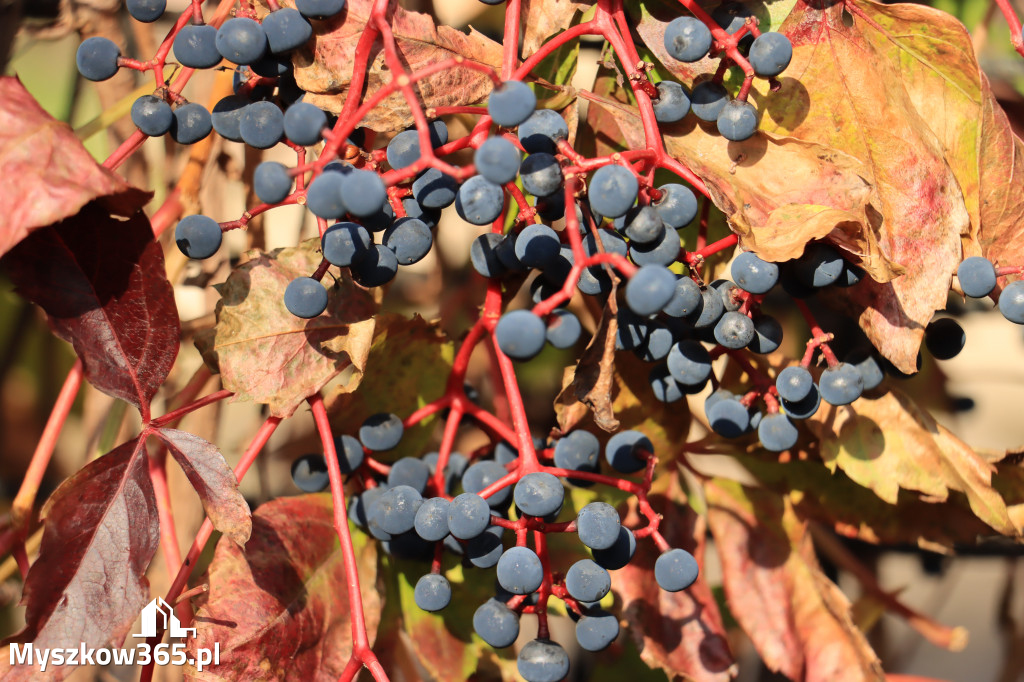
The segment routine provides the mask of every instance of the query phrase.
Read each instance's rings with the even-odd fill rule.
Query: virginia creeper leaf
[[[570,25],[576,12],[585,13],[594,2],[578,2],[574,0],[523,0],[520,8],[523,40],[522,53],[524,59],[531,56],[553,36]],[[575,43],[578,50],[579,40],[569,41]]]
[[[251,535],[252,523],[249,506],[238,490],[238,481],[215,445],[190,433],[170,428],[163,428],[156,431],[156,435],[163,441],[199,495],[205,511],[215,529],[222,532],[239,545],[244,545]]]
[[[141,408],[147,416],[151,399],[170,371],[178,350],[180,328],[172,288],[166,276],[162,249],[154,239],[148,219],[140,211],[127,220],[116,219],[98,203],[91,203],[75,215],[55,225],[35,230],[2,260],[19,293],[44,308],[55,333],[71,343],[84,364],[86,379],[101,391]]]
[[[204,580],[209,583],[209,592],[201,596],[195,623],[197,634],[186,642],[190,656],[194,657],[196,648],[211,648],[219,641],[222,661],[199,672],[188,671],[193,680],[282,679],[337,680],[352,653],[350,619],[355,605],[350,602],[346,587],[349,583],[333,522],[331,497],[327,493],[274,499],[258,507],[253,515],[253,535],[244,548],[233,543],[219,542]],[[353,535],[363,611],[371,646],[374,640],[380,617],[382,596],[377,587],[376,545],[357,534]]]
[[[887,502],[894,504],[900,488],[917,491],[936,500],[946,500],[951,490],[963,492],[977,517],[999,532],[1011,536],[1019,534],[1008,516],[1005,502],[992,486],[993,467],[895,388],[876,398],[862,397],[849,407],[839,408],[826,405],[806,424],[821,441],[821,457],[830,469],[840,468],[853,480],[870,489]]]
[[[0,257],[5,254],[33,230],[57,223],[73,215],[92,200],[101,200],[105,208],[118,215],[131,216],[147,202],[151,194],[129,186],[123,178],[96,163],[68,125],[51,117],[14,76],[0,77],[0,175],[5,179],[0,188],[0,203],[4,208],[4,220],[0,228]]]
[[[325,400],[337,433],[355,434],[365,419],[373,414],[384,412],[406,415],[443,395],[454,354],[454,346],[434,325],[417,316],[409,319],[396,315],[381,315],[366,364],[364,379],[353,391],[351,386],[343,386]],[[421,456],[433,436],[433,419],[429,419],[405,430],[400,444],[388,453],[388,457]]]
[[[285,308],[283,298],[287,284],[298,276],[309,276],[321,262],[318,239],[311,239],[295,247],[279,249],[269,253],[256,252],[250,260],[234,270],[224,283],[216,287],[221,296],[216,308],[217,322],[212,334],[200,344],[205,357],[215,358],[225,388],[235,392],[237,399],[268,403],[272,416],[287,417],[310,395],[317,392],[347,367],[353,366],[355,373],[351,380],[357,384],[365,365],[374,331],[379,292],[370,292],[355,285],[346,272],[336,275],[328,273],[323,281],[329,292],[329,302],[325,314],[309,320],[296,317]]]
[[[636,642],[642,659],[653,668],[662,668],[671,680],[678,676],[697,682],[724,682],[733,678],[737,672],[716,601],[702,571],[694,585],[685,590],[673,593],[661,590],[654,578],[654,565],[660,553],[654,543],[645,538],[638,542],[633,560],[624,568],[611,572],[613,589],[622,600],[623,614],[628,622],[628,632]],[[671,546],[685,549],[694,555],[701,567],[705,566],[704,557],[706,546],[706,520],[687,506],[675,503],[663,494],[651,498],[652,507],[663,517],[660,528]],[[678,482],[675,474],[670,474],[671,496],[678,496]]]
[[[320,24],[312,54],[305,48],[298,50],[293,60],[297,84],[307,92],[304,100],[329,111],[339,112],[347,96],[359,43],[369,30],[368,20],[374,0],[349,0],[340,19]],[[468,35],[449,26],[436,25],[430,16],[393,6],[388,13],[399,59],[407,71],[413,72],[444,59],[457,57],[498,70],[502,61],[502,46],[472,28]],[[493,88],[493,81],[484,73],[455,66],[418,80],[415,88],[424,108],[478,104],[485,101]],[[413,123],[412,113],[400,92],[386,98],[363,119],[361,125],[380,132],[402,130]],[[365,101],[390,82],[394,75],[385,62],[382,42],[378,39],[367,46],[369,57],[363,96]],[[280,5],[293,6],[294,2],[290,0]]]
[[[144,574],[159,544],[159,520],[142,439],[136,438],[93,461],[60,485],[41,510],[45,523],[40,554],[28,573],[23,595],[26,612],[26,628],[13,638],[42,649],[75,646],[97,648],[122,641],[149,598],[149,583]],[[4,679],[15,680],[39,679],[34,666],[13,666]],[[61,680],[74,669],[73,665],[47,669],[47,679]]]
[[[806,523],[799,520],[788,501],[771,492],[720,479],[711,479],[705,485],[708,507],[708,520],[722,564],[725,592],[733,615],[751,638],[766,665],[792,679],[846,681],[885,680],[879,660],[851,619],[849,602],[836,585],[823,574],[817,562]]]

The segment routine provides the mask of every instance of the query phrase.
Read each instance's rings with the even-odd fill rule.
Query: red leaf
[[[215,445],[193,434],[170,428],[162,428],[155,433],[166,445],[199,495],[205,510],[215,529],[227,535],[237,544],[244,545],[251,535],[252,521],[248,505],[237,489],[238,481]]]
[[[723,682],[735,678],[736,670],[725,634],[720,612],[702,571],[694,585],[684,591],[672,593],[660,589],[653,576],[654,564],[660,554],[653,542],[646,538],[638,541],[635,557],[624,569],[611,572],[613,588],[623,600],[625,617],[629,623],[629,632],[637,642],[642,659],[652,667],[662,668],[672,678],[678,675],[697,682]],[[664,516],[661,528],[670,545],[691,551],[703,568],[706,536],[706,522],[688,507],[676,504],[659,495],[651,499],[653,508]]]
[[[217,642],[221,650],[220,665],[209,666],[201,673],[189,670],[191,680],[337,680],[352,652],[350,621],[351,610],[346,587],[348,580],[332,521],[331,497],[326,494],[278,498],[259,507],[253,515],[253,534],[244,549],[232,543],[219,542],[206,576],[210,591],[201,599],[196,619],[197,635],[186,642],[193,658],[197,648],[213,648]],[[366,537],[355,533],[357,564],[368,633],[372,645],[380,618],[381,596],[376,583],[376,551],[374,542],[357,542]]]
[[[836,585],[825,576],[818,565],[806,524],[798,519],[789,502],[771,492],[720,479],[713,479],[705,484],[708,506],[708,519],[722,564],[725,592],[733,614],[750,637],[768,667],[792,679],[810,682],[882,681],[884,677],[879,661],[863,634],[852,622],[849,602]]]
[[[0,257],[34,230],[55,223],[75,214],[90,201],[102,198],[107,209],[120,215],[131,215],[148,201],[152,194],[131,187],[119,176],[96,163],[67,124],[56,120],[44,111],[16,77],[0,77],[0,176],[5,180],[0,186],[0,206],[4,206],[4,220],[0,227]]]
[[[36,230],[3,258],[3,264],[19,293],[46,310],[55,333],[72,344],[84,363],[86,380],[102,391],[139,407],[147,418],[152,397],[169,372],[178,351],[179,323],[171,286],[166,276],[161,246],[154,241],[148,218],[140,212],[128,220],[118,220],[94,202],[72,217],[53,226]]]
[[[149,584],[144,574],[159,544],[159,520],[142,441],[137,437],[92,462],[62,484],[41,510],[46,522],[39,557],[31,567],[24,588],[23,602],[26,606],[26,628],[12,639],[23,642],[32,641],[36,649],[77,647],[81,644],[94,648],[121,642],[149,599]],[[12,667],[4,680],[38,679],[31,666]],[[71,665],[47,669],[47,679],[61,680],[74,669]]]

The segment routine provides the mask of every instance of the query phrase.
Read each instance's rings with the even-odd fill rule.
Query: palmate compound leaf
[[[0,227],[0,257],[5,254],[33,230],[54,224],[72,216],[93,200],[101,200],[103,207],[118,215],[131,216],[147,202],[152,194],[131,187],[119,176],[96,163],[68,125],[51,117],[26,90],[16,76],[0,77],[0,174],[5,180],[0,186],[0,206],[4,206],[4,220]]]
[[[636,642],[642,659],[653,668],[661,668],[672,680],[677,676],[697,682],[725,682],[734,678],[737,673],[718,606],[702,571],[694,585],[680,592],[666,592],[659,587],[654,578],[654,564],[660,554],[652,541],[645,539],[638,542],[633,560],[621,570],[611,572],[613,590],[622,600],[623,615],[628,622],[628,632]],[[678,500],[681,496],[677,474],[673,473],[661,477],[669,482],[666,494],[652,497],[651,502],[655,510],[663,515],[660,529],[671,546],[685,549],[691,553],[703,568],[707,536],[707,521]]]
[[[371,292],[356,286],[346,272],[329,271],[322,282],[328,287],[329,301],[326,313],[307,321],[292,315],[283,305],[284,290],[293,279],[313,273],[320,263],[319,240],[313,239],[294,247],[256,254],[252,259],[234,270],[225,282],[217,287],[221,297],[216,309],[217,323],[213,330],[197,339],[197,345],[209,363],[219,368],[225,388],[234,392],[238,400],[252,400],[269,405],[271,416],[288,417],[310,395],[318,391],[350,365],[354,370],[349,386],[357,385],[365,366],[374,332],[379,292]]]
[[[148,218],[140,211],[125,221],[114,217],[99,203],[93,202],[71,217],[55,225],[35,230],[3,259],[2,264],[20,294],[44,308],[55,333],[71,343],[84,364],[86,379],[99,390],[141,408],[148,416],[149,403],[168,374],[177,355],[180,329],[172,288],[166,276],[161,246],[154,240]]]
[[[43,649],[85,646],[94,649],[121,642],[150,598],[148,581],[144,574],[159,544],[159,523],[154,491],[150,480],[143,441],[137,437],[92,462],[61,484],[44,506],[40,515],[46,519],[40,553],[28,574],[22,595],[26,610],[26,628],[10,639],[21,642],[32,642],[35,648]],[[4,680],[39,680],[36,666],[16,665],[7,670]],[[61,680],[74,669],[73,665],[47,669],[46,679]]]
[[[262,505],[254,511],[252,537],[244,548],[229,542],[219,542],[204,579],[210,590],[200,597],[196,619],[197,635],[186,640],[189,656],[194,658],[197,649],[220,646],[221,662],[199,673],[189,668],[192,680],[337,680],[352,653],[350,618],[354,606],[350,603],[346,587],[349,583],[333,522],[331,497],[327,493],[278,498]],[[372,646],[380,619],[382,596],[377,584],[377,546],[358,533],[353,535],[366,628]]]
[[[846,681],[885,680],[880,663],[861,631],[852,622],[849,602],[836,585],[825,576],[816,560],[807,524],[796,516],[789,501],[772,492],[721,479],[710,479],[704,486],[708,508],[708,520],[722,564],[724,588],[731,612],[749,636],[768,667],[792,679]]]
[[[847,407],[839,408],[825,405],[806,425],[820,439],[820,457],[830,469],[840,468],[854,481],[873,491],[886,502],[896,504],[900,488],[917,492],[937,501],[945,501],[953,490],[965,495],[974,514],[994,530],[1012,537],[1022,531],[1011,520],[1004,501],[991,482],[995,468],[896,389],[890,389],[883,395],[875,399],[863,397]]]
[[[313,54],[300,50],[294,61],[296,82],[307,93],[303,100],[326,110],[339,112],[347,96],[353,70],[356,47],[365,34],[373,0],[348,0],[341,19],[319,24]],[[408,71],[412,72],[447,58],[458,57],[496,69],[500,68],[502,57],[501,46],[472,28],[468,34],[447,26],[438,26],[430,16],[395,6],[389,15],[399,58]],[[417,92],[424,107],[471,105],[485,102],[493,87],[493,81],[484,73],[456,67],[439,72],[417,81]],[[402,130],[413,123],[411,112],[401,94],[397,93],[385,99],[364,118],[361,124],[379,132]],[[364,89],[364,98],[368,98],[389,82],[394,75],[385,65],[382,42],[378,40],[372,44]],[[292,6],[290,0],[281,6]]]
[[[238,490],[238,480],[215,445],[193,434],[170,428],[161,428],[154,433],[168,446],[170,452],[184,472],[190,483],[199,495],[205,511],[215,529],[225,534],[238,545],[243,546],[250,537],[252,526],[251,514],[247,503]]]

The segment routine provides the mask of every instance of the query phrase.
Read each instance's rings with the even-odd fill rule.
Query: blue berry
[[[512,80],[504,82],[493,90],[488,101],[488,113],[497,125],[505,127],[516,127],[528,119],[536,107],[536,97],[530,87],[521,81]]]
[[[628,430],[617,433],[610,438],[605,447],[605,458],[613,469],[622,473],[631,473],[642,470],[646,465],[648,456],[653,456],[653,446],[650,440],[643,434],[634,430]]]
[[[452,594],[450,582],[443,576],[438,574],[428,574],[421,577],[417,582],[414,589],[414,600],[418,607],[425,611],[434,612],[442,610],[450,603]]]
[[[643,206],[631,208],[626,215],[615,220],[617,228],[621,222],[624,226],[621,231],[630,239],[630,243],[640,245],[657,243],[663,239],[666,229],[664,222],[656,209],[650,206]]]
[[[502,555],[497,564],[497,575],[498,581],[502,588],[513,594],[520,595],[530,594],[539,588],[543,579],[543,569],[540,559],[534,551],[526,547],[517,546],[508,549]]]
[[[418,219],[406,217],[398,219],[385,232],[383,238],[384,245],[394,253],[398,264],[403,265],[410,265],[423,259],[431,249],[433,242],[433,238],[430,230],[425,223]]]
[[[789,401],[798,402],[810,395],[814,384],[813,378],[807,370],[800,366],[791,366],[783,369],[779,374],[776,380],[776,388],[780,397]]]
[[[612,505],[598,501],[589,503],[580,510],[577,517],[577,531],[580,541],[588,547],[594,550],[604,550],[612,548],[619,539],[621,525],[618,513]]]
[[[313,31],[311,25],[299,11],[289,8],[280,8],[269,13],[262,19],[262,27],[266,35],[269,49],[273,54],[285,54],[305,44],[312,36]]]
[[[721,112],[729,100],[728,92],[722,84],[711,81],[704,81],[693,88],[690,98],[692,111],[699,119],[709,122],[716,122]]]
[[[877,388],[884,379],[884,372],[872,348],[865,345],[853,349],[844,360],[847,364],[855,366],[861,374],[863,389],[867,391]]]
[[[607,571],[590,559],[583,559],[574,563],[566,573],[565,584],[571,596],[579,601],[590,602],[596,602],[603,598],[611,588],[611,580]]]
[[[593,609],[582,616],[576,624],[575,632],[577,641],[582,649],[593,652],[601,651],[606,648],[618,637],[620,629],[618,619],[615,615],[600,609]]]
[[[120,50],[116,44],[106,38],[100,37],[91,37],[82,42],[76,53],[76,64],[79,72],[86,78],[93,81],[102,81],[113,77],[119,69],[117,61],[121,54]]]
[[[366,419],[360,428],[358,434],[359,439],[366,448],[376,452],[391,450],[399,444],[404,433],[403,421],[396,415],[389,413],[378,413]]]
[[[317,317],[325,311],[328,303],[327,291],[321,282],[309,277],[298,277],[290,282],[286,288],[284,296],[284,302],[287,309],[295,316],[306,319]]]
[[[748,59],[755,73],[762,77],[774,77],[782,73],[789,64],[793,56],[792,44],[786,36],[776,32],[765,32],[753,40],[749,50]]]
[[[513,359],[524,361],[535,357],[543,348],[546,338],[546,326],[541,318],[527,310],[517,310],[503,314],[495,328],[495,336],[497,344],[503,353]]]
[[[620,526],[617,539],[610,548],[592,551],[594,561],[607,570],[618,570],[626,566],[632,558],[636,549],[636,539],[632,532],[627,528]]]
[[[527,153],[543,152],[554,154],[557,148],[557,140],[568,139],[568,127],[563,117],[553,110],[547,109],[536,110],[526,121],[519,125],[517,133],[520,142]]]
[[[295,0],[296,9],[304,16],[312,18],[327,18],[336,15],[345,7],[346,0]]]
[[[470,178],[459,188],[455,200],[455,207],[458,214],[462,219],[474,225],[488,225],[501,216],[504,206],[504,192],[501,186],[482,176],[478,175]]]
[[[714,337],[717,343],[726,348],[736,350],[744,348],[753,341],[755,334],[754,324],[750,318],[743,314],[735,311],[727,311],[720,319],[714,327]]]
[[[323,455],[314,453],[301,456],[294,461],[291,468],[291,475],[293,483],[300,491],[308,493],[316,493],[325,490],[329,485],[327,466]]]
[[[215,44],[218,51],[224,58],[237,64],[252,64],[261,58],[267,50],[267,37],[261,25],[252,19],[243,17],[236,17],[226,21],[218,30],[216,35]]]
[[[582,331],[582,326],[577,316],[567,310],[555,309],[548,320],[546,335],[547,342],[556,348],[565,349],[573,347],[579,339]]]
[[[558,191],[562,184],[563,176],[561,168],[556,158],[548,153],[538,152],[526,157],[520,166],[520,176],[525,190],[532,195],[539,197],[546,197]]]
[[[663,81],[657,84],[658,98],[653,104],[656,121],[663,123],[674,123],[683,119],[689,111],[691,106],[689,92],[681,85],[673,81]]]
[[[756,131],[758,124],[757,110],[748,102],[737,100],[730,100],[723,106],[717,118],[717,127],[720,134],[730,141],[741,141],[751,138]]]
[[[639,186],[636,176],[628,169],[619,165],[608,165],[600,168],[595,172],[591,180],[588,192],[590,207],[598,213],[606,217],[615,218],[625,215],[636,199]]]
[[[489,232],[479,236],[472,242],[470,250],[470,258],[473,268],[482,276],[488,278],[497,278],[506,272],[506,268],[498,256],[497,249],[503,239],[502,235]]]
[[[673,19],[666,27],[664,35],[664,47],[671,57],[677,60],[685,62],[695,62],[701,60],[707,55],[712,43],[712,34],[705,24],[693,17],[685,16]]]
[[[821,394],[817,385],[812,384],[809,394],[800,401],[789,401],[785,399],[780,400],[784,413],[791,419],[797,420],[808,419],[816,413],[821,403]]]
[[[161,136],[169,132],[174,120],[173,112],[170,105],[162,99],[151,95],[144,95],[135,100],[131,109],[131,120],[145,135],[153,137]]]
[[[212,121],[210,112],[198,103],[188,103],[174,110],[170,134],[177,143],[185,145],[193,144],[207,137],[212,130]]]
[[[796,275],[800,282],[806,286],[820,288],[835,283],[843,272],[844,260],[834,248],[826,244],[820,243],[813,243],[806,247],[804,253],[795,263]]]
[[[392,464],[387,479],[387,483],[390,487],[407,486],[414,489],[422,495],[425,489],[430,473],[426,463],[415,457],[403,457]]]
[[[667,357],[667,368],[671,375],[677,382],[689,386],[698,386],[707,381],[710,376],[712,368],[712,362],[709,352],[696,340],[684,340],[673,346]]]
[[[309,146],[317,144],[320,140],[322,131],[328,125],[326,113],[314,105],[304,102],[297,102],[288,107],[283,119],[285,136],[292,142],[301,146]]]
[[[131,17],[136,20],[141,22],[148,23],[154,22],[162,16],[166,8],[166,0],[126,0],[126,8]]]
[[[448,528],[452,535],[458,539],[467,540],[474,538],[484,532],[490,523],[491,512],[487,501],[474,492],[465,492],[454,498],[448,508]]]
[[[832,367],[830,367],[823,372],[819,380],[819,389],[822,399],[833,405],[839,406],[849,404],[859,398],[863,390],[863,383],[859,371],[854,367],[845,363],[840,363]]]
[[[288,197],[292,190],[293,178],[288,174],[288,170],[283,164],[272,161],[264,161],[257,166],[253,178],[253,184],[254,192],[261,201],[268,204],[278,204]]]
[[[479,493],[508,474],[507,470],[500,464],[494,461],[485,460],[471,465],[466,469],[461,481],[464,491],[472,493]],[[506,503],[511,495],[510,487],[505,487],[486,498],[489,506],[493,509],[500,507]]]
[[[652,204],[658,212],[666,226],[673,229],[679,229],[687,225],[696,217],[698,210],[698,204],[694,193],[687,186],[673,183],[660,186],[658,190],[662,192],[662,196]]]
[[[448,517],[450,502],[442,497],[436,497],[424,501],[416,513],[414,521],[414,528],[417,534],[425,540],[433,542],[441,541],[449,534]]]
[[[514,486],[513,497],[516,506],[525,514],[537,517],[545,517],[558,513],[562,506],[564,498],[564,488],[558,478],[547,472],[532,472],[522,477]]]
[[[996,274],[995,269],[991,261],[983,257],[975,256],[965,259],[958,268],[957,273],[961,288],[965,295],[974,298],[981,298],[989,295],[996,286]]]
[[[190,258],[197,259],[209,258],[219,249],[222,239],[222,232],[219,224],[207,216],[199,215],[191,215],[183,218],[178,224],[175,231],[175,242],[182,253]]]
[[[197,69],[207,69],[216,66],[222,61],[222,57],[216,47],[217,29],[209,25],[197,25],[187,24],[180,31],[173,41],[173,49],[176,59],[184,66]]]
[[[278,143],[284,135],[284,115],[280,108],[272,102],[262,101],[264,102],[254,102],[246,107],[241,117],[239,129],[243,141],[250,146],[259,149],[267,149]]]
[[[353,170],[345,176],[345,181],[342,186],[342,200],[350,214],[361,217],[370,216],[379,213],[387,199],[386,188],[379,175],[371,170]]]
[[[731,274],[736,283],[745,291],[755,294],[764,294],[771,290],[778,281],[779,269],[777,265],[763,260],[752,252],[743,252],[738,255],[731,266]]]
[[[342,222],[329,227],[325,232],[321,241],[324,258],[333,265],[344,267],[350,266],[357,257],[366,253],[372,244],[372,239],[364,227],[355,223],[347,222]]]
[[[1024,324],[1024,280],[1018,280],[1006,286],[1000,294],[998,304],[1000,311],[1008,321],[1018,324]]]
[[[782,452],[791,448],[796,444],[799,434],[797,429],[786,414],[776,413],[763,417],[757,427],[758,438],[762,445],[767,449],[774,452]]]
[[[953,318],[940,318],[929,323],[926,328],[924,338],[925,344],[931,354],[938,360],[948,360],[959,354],[966,342],[966,336],[962,327]]]
[[[699,568],[694,556],[685,550],[677,548],[668,551],[660,555],[655,564],[655,579],[659,586],[664,590],[671,592],[677,592],[687,588],[695,582],[698,576]]]
[[[701,308],[703,303],[700,287],[690,278],[686,276],[681,276],[677,278],[674,295],[662,310],[671,317],[679,318],[689,316]]]
[[[591,433],[580,428],[569,433],[556,442],[554,448],[554,463],[556,467],[576,471],[597,472],[599,468],[600,445],[596,437]],[[576,485],[585,486],[592,485],[589,481],[569,478],[570,482]]]
[[[213,129],[222,137],[230,141],[241,142],[240,125],[242,115],[249,102],[245,97],[238,95],[230,95],[220,99],[211,112],[211,121]]]
[[[521,160],[519,150],[509,141],[502,137],[490,137],[474,152],[474,163],[478,173],[492,183],[499,185],[514,181],[518,173]],[[520,129],[521,135],[522,125]]]
[[[525,645],[519,653],[517,660],[517,668],[520,675],[528,682],[557,682],[564,679],[568,675],[570,667],[569,657],[561,646],[552,641],[544,639],[535,639]]]
[[[382,244],[376,244],[355,259],[350,267],[353,278],[359,284],[367,288],[382,286],[394,279],[399,265],[395,251]]]
[[[677,280],[675,274],[666,268],[658,265],[645,265],[638,269],[627,284],[625,294],[626,302],[630,309],[637,314],[644,316],[654,314],[670,302],[675,293]]]
[[[519,634],[519,615],[497,599],[490,599],[475,611],[472,622],[474,631],[488,644],[495,648],[506,648],[515,642]]]
[[[410,486],[403,485],[390,488],[378,498],[370,510],[370,518],[371,522],[375,520],[384,531],[392,536],[401,534],[413,529],[415,524],[415,517],[423,502],[421,494]]]
[[[727,438],[736,438],[742,436],[747,430],[750,418],[748,409],[735,399],[726,399],[716,401],[707,406],[706,413],[711,428],[717,433]]]
[[[340,437],[336,437],[334,442],[337,456],[341,472],[347,475],[352,473],[358,469],[363,463],[365,454],[362,444],[354,437],[347,435],[341,435]]]
[[[327,219],[338,219],[344,216],[347,210],[342,199],[342,187],[344,183],[343,174],[328,171],[322,173],[311,182],[307,190],[306,201],[307,208],[316,216]]]
[[[783,328],[776,318],[765,314],[761,314],[753,319],[755,335],[753,339],[747,346],[752,352],[760,354],[769,354],[778,349],[783,338]]]
[[[456,179],[434,168],[428,168],[414,181],[412,187],[413,195],[417,202],[427,209],[442,209],[454,203],[459,184]]]
[[[722,298],[718,291],[713,288],[706,288],[701,291],[702,301],[699,314],[698,313],[692,323],[695,328],[700,329],[712,329],[726,312]]]

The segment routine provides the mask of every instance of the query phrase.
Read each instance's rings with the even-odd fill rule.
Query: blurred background
[[[1015,546],[949,558],[908,548],[849,545],[874,570],[886,590],[901,590],[904,602],[947,625],[963,625],[971,634],[966,648],[957,654],[931,646],[899,619],[884,615],[870,631],[870,638],[888,670],[961,682],[1024,680],[1024,565]],[[74,53],[82,38],[101,34],[126,47],[125,53],[145,60],[152,54],[187,0],[169,0],[165,18],[151,25],[130,21],[119,0],[0,0],[0,68],[17,76],[53,117],[68,122],[98,162],[135,130],[127,115],[134,98],[152,91],[151,81],[125,69],[112,80],[94,84],[77,76]],[[920,375],[906,382],[906,389],[934,409],[937,419],[978,449],[1001,451],[1024,447],[1024,334],[983,303],[951,299],[951,310],[968,333],[966,351],[939,366],[927,357]],[[16,296],[0,274],[0,513],[14,496],[73,356],[69,346],[51,335],[40,312]],[[208,144],[182,149],[168,139],[151,139],[121,170],[132,183],[156,193],[147,210],[155,210],[189,171],[199,190],[187,212],[198,210],[220,221],[237,219],[252,201],[251,172],[262,158],[292,163],[295,155],[282,145],[262,153],[212,136]],[[165,252],[183,327],[181,353],[169,381],[170,395],[188,381],[202,362],[191,341],[195,331],[211,326],[217,294],[207,285],[223,281],[248,248],[276,249],[316,235],[316,226],[301,207],[282,207],[225,236],[227,258],[189,263],[165,238]],[[386,308],[438,320],[457,339],[478,302],[478,290],[467,267],[468,243],[483,230],[463,223],[450,208],[444,212],[437,234],[437,247],[418,265],[403,269],[387,293]],[[133,409],[85,385],[60,439],[39,501],[70,474],[132,435],[139,425]],[[1017,131],[1024,130],[1024,60],[1012,50],[1005,21],[987,0],[938,0],[932,5],[958,16],[971,30],[986,73]],[[296,494],[288,472],[296,456],[318,449],[309,419],[285,421],[242,488],[252,507],[275,496]],[[226,402],[190,415],[180,426],[218,444],[232,465],[264,417],[258,405]],[[537,360],[519,368],[535,435],[545,435],[555,423],[551,403],[561,386],[562,371],[582,346],[569,351],[546,350]],[[433,12],[442,23],[464,29],[471,26],[500,41],[504,5],[492,7],[475,0],[402,0],[407,9]],[[0,563],[0,636],[10,635],[22,627],[21,582],[12,558]],[[169,467],[179,541],[186,550],[203,517],[198,501],[176,467]],[[185,97],[204,103],[216,101],[230,89],[230,72],[202,71],[186,86]],[[736,627],[732,645],[740,660],[740,681],[774,680]],[[601,44],[584,43],[574,85],[589,90],[597,73]],[[71,679],[129,680],[138,673],[113,667],[77,671]],[[169,580],[159,553],[149,576],[156,592],[164,592]],[[483,362],[475,363],[469,379],[487,396],[490,384]],[[832,572],[852,601],[859,596],[859,584],[841,570]],[[466,453],[481,444],[481,433],[466,429],[456,447]],[[595,311],[575,301],[572,307],[590,332],[596,327]],[[837,330],[847,322],[822,312],[823,327]],[[708,577],[717,583],[714,553],[709,553]],[[36,532],[28,546],[33,558],[40,536]],[[180,673],[169,667],[161,672],[167,680]],[[456,119],[451,120],[452,138],[460,134]],[[530,636],[529,619],[524,619],[523,638]],[[204,392],[216,389],[215,377]]]

